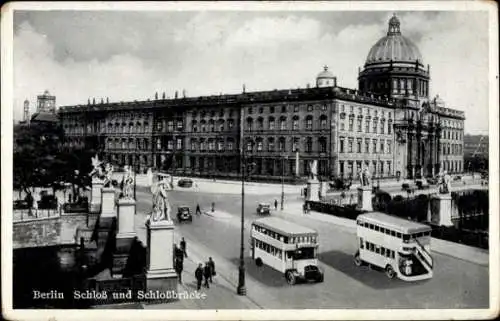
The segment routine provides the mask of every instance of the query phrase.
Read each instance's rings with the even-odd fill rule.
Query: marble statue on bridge
[[[104,177],[104,173],[102,165],[103,165],[103,162],[98,159],[98,155],[96,153],[95,157],[91,157],[92,164],[93,168],[89,175],[92,179],[96,178],[99,179],[103,179]]]
[[[168,183],[165,179],[161,179],[153,185],[151,189],[153,193],[153,210],[151,216],[151,221],[155,222],[162,221],[172,221],[171,208],[170,203],[167,196]]]
[[[362,171],[359,173],[360,181],[360,185],[363,186],[370,186],[371,182],[371,176],[369,171],[367,167],[364,167]]]
[[[442,194],[447,194],[451,193],[451,178],[447,171],[443,171],[445,172],[440,172],[439,177],[439,193]]]
[[[112,187],[112,176],[114,169],[113,165],[109,164],[111,163],[106,163],[104,170],[104,180],[103,187]]]
[[[317,181],[317,160],[313,160],[309,163],[310,171],[310,177],[313,181]]]
[[[133,199],[134,197],[133,189],[134,187],[134,178],[131,166],[126,165],[124,168],[125,170],[122,181],[121,185],[122,193],[122,197],[124,198]]]

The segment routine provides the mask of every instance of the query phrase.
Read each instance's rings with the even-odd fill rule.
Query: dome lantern
[[[316,86],[319,87],[332,87],[336,86],[336,77],[328,70],[328,66],[326,65],[325,65],[322,72],[319,73],[316,78]]]
[[[394,13],[392,18],[389,21],[389,26],[387,35],[389,36],[392,35],[399,35],[401,34],[400,29],[400,22],[395,13]]]

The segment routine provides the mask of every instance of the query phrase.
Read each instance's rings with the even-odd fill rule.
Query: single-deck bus
[[[401,279],[407,281],[413,281],[431,278],[433,274],[433,261],[430,248],[431,230],[429,226],[393,216],[378,212],[372,212],[357,216],[357,238],[359,248],[354,257],[354,263],[359,267],[363,262],[385,269],[386,275],[390,278],[397,276]]]
[[[276,217],[267,217],[253,221],[251,229],[250,247],[251,255],[258,266],[265,264],[278,271],[283,273],[288,283],[293,285],[298,280],[312,280],[318,282],[323,282],[324,275],[322,270],[318,266],[318,244],[319,246],[318,234],[316,231]]]

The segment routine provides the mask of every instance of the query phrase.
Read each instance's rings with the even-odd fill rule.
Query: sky
[[[172,97],[178,92],[186,91],[187,96],[216,95],[223,93],[240,93],[244,83],[247,91],[300,88],[315,84],[315,78],[325,64],[336,75],[338,86],[357,88],[358,68],[363,66],[370,47],[386,34],[392,11],[181,11],[14,11],[14,119],[22,120],[24,99],[30,100],[31,112],[35,112],[36,96],[47,90],[56,97],[57,106],[86,104],[88,99],[122,101],[154,99],[155,93]],[[420,11],[396,13],[401,22],[401,33],[413,41],[420,50],[425,64],[429,64],[431,72],[430,94],[444,99],[447,107],[466,111],[465,133],[486,134],[488,130],[488,44],[488,17],[486,12]]]

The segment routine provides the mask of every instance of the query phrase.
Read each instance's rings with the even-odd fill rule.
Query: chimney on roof
[[[105,103],[104,102],[104,99],[102,97],[101,99],[101,104]]]
[[[178,91],[175,91],[175,96],[174,96],[176,100],[178,97]]]
[[[106,97],[106,102],[108,105],[109,101],[109,97]]]
[[[91,104],[95,105],[95,96],[93,99],[93,103]]]
[[[162,99],[165,99],[165,95],[166,95],[164,91],[162,94]]]
[[[88,105],[90,105],[90,98],[88,98]]]
[[[155,100],[158,100],[158,92],[155,92]]]
[[[246,93],[246,87],[244,83],[242,87],[243,93]]]
[[[183,94],[183,98],[186,98],[186,91],[187,90],[183,89],[182,94]]]

